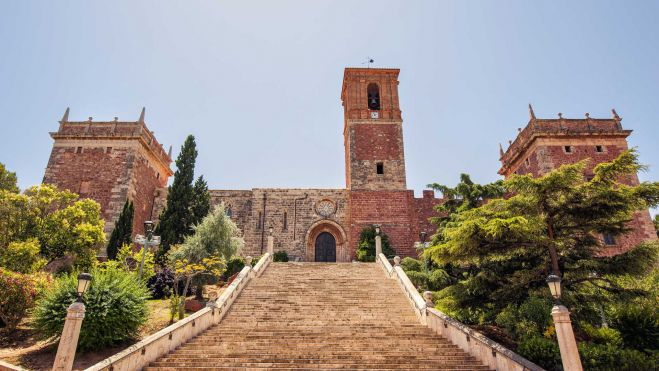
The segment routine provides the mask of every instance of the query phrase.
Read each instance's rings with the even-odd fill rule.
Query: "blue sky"
[[[173,144],[175,156],[187,134],[195,134],[198,144],[197,174],[204,174],[213,189],[246,189],[254,187],[341,188],[345,186],[340,91],[344,66],[359,66],[369,55],[375,59],[375,67],[400,67],[400,94],[403,113],[408,186],[418,192],[429,182],[455,184],[461,171],[470,173],[477,182],[498,180],[498,143],[507,143],[528,120],[527,103],[533,103],[537,117],[556,117],[559,111],[567,117],[609,117],[614,106],[623,118],[623,126],[634,130],[629,143],[639,148],[642,162],[650,165],[650,171],[639,176],[644,180],[659,180],[659,67],[659,1],[555,1],[158,1],[3,1],[0,6],[0,111],[2,118],[0,161],[18,173],[21,188],[41,182],[52,144],[48,131],[55,131],[66,106],[71,106],[71,120],[113,120],[136,120],[142,106],[146,106],[146,123],[166,147]]]

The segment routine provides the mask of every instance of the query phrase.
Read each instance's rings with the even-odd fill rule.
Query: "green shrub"
[[[244,268],[245,264],[245,260],[241,257],[232,257],[227,263],[226,269],[222,276],[222,281],[227,281],[230,277],[239,272]]]
[[[27,314],[32,307],[38,294],[38,289],[34,280],[27,275],[17,273],[1,268],[0,269],[0,320],[10,329],[14,329]]]
[[[606,344],[580,343],[579,350],[584,369],[591,370],[631,371],[642,370],[652,370],[656,369],[657,359],[656,355],[648,355],[633,349],[622,349],[613,345]]]
[[[44,267],[47,261],[40,256],[40,245],[38,239],[34,238],[31,238],[25,241],[18,241],[12,242],[4,249],[0,249],[0,266],[15,272],[27,274],[36,272]]]
[[[616,309],[612,317],[611,326],[618,330],[626,347],[647,351],[654,350],[659,350],[659,311],[652,300],[648,300],[640,303],[636,302],[621,306]]]
[[[357,260],[363,262],[375,262],[375,242],[376,232],[374,227],[365,227],[360,234],[360,240],[356,254],[357,256]],[[392,257],[396,254],[390,245],[389,240],[387,235],[381,231],[382,252],[388,257]]]
[[[503,309],[495,318],[495,323],[506,330],[515,339],[520,340],[543,335],[552,324],[551,314],[551,309],[552,305],[550,301],[544,298],[532,296],[518,306],[512,304]]]
[[[521,342],[517,349],[517,353],[526,358],[548,370],[553,370],[560,369],[561,365],[561,361],[559,348],[557,342],[540,336],[534,336],[536,337],[531,337]]]
[[[290,260],[286,251],[278,251],[273,254],[273,262],[287,262]]]
[[[419,272],[423,271],[423,265],[422,261],[410,257],[406,257],[404,258],[403,258],[400,264],[402,268],[409,277],[409,272]]]
[[[86,308],[85,318],[82,325],[78,346],[81,350],[97,349],[118,344],[123,341],[136,338],[139,334],[140,327],[146,323],[148,316],[146,300],[149,296],[149,292],[145,286],[137,280],[136,276],[115,266],[108,266],[104,268],[98,268],[92,271],[93,278],[90,286],[84,297]],[[68,306],[76,300],[77,273],[60,277],[52,287],[45,293],[43,298],[38,301],[34,311],[34,325],[38,332],[45,337],[57,337],[61,334]]]
[[[622,346],[622,340],[621,335],[619,331],[613,328],[607,327],[596,328],[589,324],[585,323],[580,323],[580,330],[588,336],[594,343],[601,344],[606,344],[616,346]]]

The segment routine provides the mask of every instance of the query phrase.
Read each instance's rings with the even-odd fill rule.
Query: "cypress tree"
[[[209,213],[211,205],[210,202],[210,195],[207,184],[202,175],[196,181],[193,187],[193,192],[194,196],[192,205],[193,223],[195,225],[199,224],[205,216]]]
[[[108,243],[107,248],[108,259],[112,260],[116,260],[117,253],[123,244],[131,244],[132,228],[134,213],[134,207],[132,201],[127,200],[124,205],[121,213],[116,223]]]
[[[161,244],[156,256],[157,261],[162,264],[165,260],[166,255],[172,245],[182,243],[185,236],[191,234],[194,220],[192,212],[192,207],[194,198],[194,190],[193,186],[195,162],[198,153],[196,149],[195,136],[189,135],[181,148],[181,151],[176,161],[176,165],[177,169],[174,175],[174,180],[168,191],[166,208],[160,216],[159,223],[156,229],[156,234],[161,236]]]

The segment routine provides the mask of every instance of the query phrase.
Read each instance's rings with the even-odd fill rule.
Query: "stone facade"
[[[315,261],[318,241],[328,241],[336,261],[349,261],[355,258],[361,230],[374,224],[381,224],[381,230],[389,236],[393,248],[399,256],[416,256],[415,245],[422,231],[431,236],[435,229],[428,219],[435,215],[434,207],[444,201],[426,189],[420,199],[407,189],[403,138],[403,123],[398,97],[399,69],[347,68],[344,73],[341,95],[344,112],[344,139],[346,187],[342,189],[289,189],[211,190],[212,204],[224,203],[228,212],[239,227],[246,243],[244,255],[258,256],[267,250],[267,238],[271,229],[275,242],[274,251],[286,251],[291,258],[303,261]],[[164,208],[171,160],[146,127],[143,114],[137,122],[91,122],[68,122],[68,108],[57,132],[50,134],[55,141],[44,180],[98,201],[101,205],[106,224],[106,232],[110,232],[126,199],[134,200],[136,212],[134,232],[141,233],[143,220],[156,218]],[[505,152],[501,150],[501,175],[507,177],[514,173],[529,173],[539,176],[563,164],[591,158],[586,176],[598,162],[611,160],[627,147],[626,138],[632,131],[623,129],[617,114],[611,119],[536,119],[531,110],[531,120]],[[619,253],[644,240],[657,239],[649,214],[646,210],[637,214],[632,222],[633,232],[628,235],[616,237],[606,254]],[[638,178],[628,179],[629,184],[638,184]],[[327,250],[321,250],[325,260]]]
[[[502,164],[499,174],[507,178],[513,174],[530,174],[540,176],[565,164],[575,163],[587,158],[588,162],[585,171],[586,178],[592,177],[594,167],[599,163],[613,160],[624,151],[628,149],[627,138],[633,131],[623,129],[621,119],[615,111],[611,119],[595,119],[586,114],[585,119],[568,119],[559,114],[558,119],[537,119],[530,106],[530,121],[524,129],[520,129],[517,137],[505,151],[501,150],[500,160]],[[622,236],[613,236],[607,241],[605,255],[615,255],[626,251],[644,241],[658,239],[648,210],[636,213],[630,224],[632,231]],[[631,178],[622,180],[625,184],[634,185],[640,183],[636,175]]]
[[[159,216],[157,208],[162,208],[162,198],[166,193],[167,180],[173,174],[169,167],[171,159],[146,126],[144,122],[144,111],[137,122],[112,121],[108,122],[94,122],[91,117],[88,121],[76,122],[68,120],[69,108],[60,122],[58,131],[50,133],[54,143],[45,173],[43,182],[78,193],[81,197],[95,199],[101,206],[101,212],[105,222],[105,233],[110,234],[127,198],[132,200],[135,208],[135,215],[133,229],[134,233],[143,233],[143,222]]]

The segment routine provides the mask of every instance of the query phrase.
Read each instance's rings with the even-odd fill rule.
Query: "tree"
[[[358,249],[356,254],[358,261],[367,262],[371,262],[375,261],[375,240],[376,234],[375,227],[370,226],[363,229],[360,234],[360,240]],[[382,251],[386,257],[392,257],[395,255],[395,251],[391,248],[388,235],[381,231]]]
[[[653,222],[656,230],[657,230],[657,234],[659,237],[659,214],[655,215]]]
[[[174,175],[174,180],[168,191],[166,207],[159,219],[159,223],[156,229],[156,234],[161,236],[161,244],[156,256],[156,258],[159,262],[164,263],[166,255],[172,245],[181,243],[186,236],[191,234],[195,219],[192,210],[194,195],[193,181],[194,177],[194,170],[197,153],[194,136],[189,135],[182,146],[181,151],[176,161],[177,170]]]
[[[113,260],[117,258],[117,254],[122,245],[126,244],[130,245],[132,242],[132,230],[134,214],[134,207],[132,201],[127,200],[124,205],[122,211],[119,216],[111,235],[107,247],[107,251],[108,259]]]
[[[483,185],[474,183],[468,174],[462,173],[460,176],[460,182],[453,188],[436,183],[428,184],[428,187],[441,192],[445,201],[434,208],[439,214],[431,219],[432,223],[438,225],[438,229],[442,229],[450,219],[450,216],[455,213],[465,211],[482,205],[486,200],[503,196],[506,191],[502,180]],[[439,242],[437,239],[442,237],[440,232],[433,237],[433,245]]]
[[[169,259],[176,272],[177,276],[186,280],[183,293],[187,292],[192,279],[203,274],[209,274],[215,276],[220,276],[226,267],[226,262],[240,250],[244,244],[243,240],[239,236],[239,230],[235,223],[226,215],[224,205],[222,204],[213,209],[194,229],[194,234],[186,237],[183,243],[178,245],[169,252]],[[180,304],[182,312],[184,301]]]
[[[100,205],[95,201],[88,199],[79,200],[77,195],[67,190],[59,190],[55,187],[50,185],[28,188],[23,194],[14,193],[4,190],[0,190],[0,249],[5,249],[13,242],[25,242],[35,237],[39,243],[40,255],[50,261],[68,255],[73,255],[75,265],[81,268],[88,268],[93,265],[98,246],[106,240],[103,230],[104,223],[100,215]]]
[[[199,224],[204,217],[209,213],[211,206],[210,201],[211,199],[207,184],[202,175],[195,182],[193,188],[193,198],[191,207],[193,216],[193,225]]]
[[[635,150],[623,152],[615,161],[596,165],[593,180],[585,181],[583,174],[586,161],[563,166],[539,178],[515,175],[502,184],[510,193],[510,197],[493,199],[479,207],[454,213],[446,223],[438,229],[439,243],[426,250],[425,254],[439,264],[454,263],[468,267],[466,278],[439,293],[440,307],[454,314],[462,308],[471,308],[476,319],[490,318],[510,303],[521,303],[535,292],[547,294],[545,279],[549,273],[562,273],[564,298],[580,315],[597,317],[593,304],[602,299],[601,290],[617,297],[636,293],[617,284],[613,277],[629,274],[643,274],[655,263],[658,251],[656,244],[643,244],[624,254],[612,257],[600,257],[604,247],[599,237],[604,233],[623,234],[629,230],[628,222],[632,219],[634,212],[659,204],[659,183],[642,183],[636,186],[625,185],[618,180],[631,177],[644,168],[638,162]]]
[[[17,178],[15,172],[11,172],[6,169],[4,164],[0,163],[0,190],[4,190],[9,191],[14,193],[18,193],[19,189],[17,185]]]

